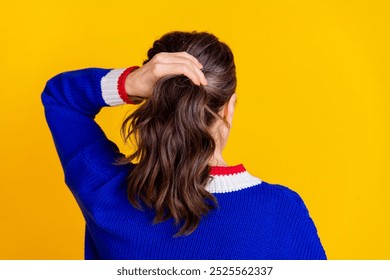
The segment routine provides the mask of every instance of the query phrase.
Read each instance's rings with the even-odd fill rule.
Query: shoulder
[[[265,194],[271,198],[274,198],[275,200],[288,202],[296,206],[301,207],[305,204],[301,196],[294,190],[287,186],[280,184],[272,183],[262,180],[261,184],[260,184],[255,188],[256,192],[257,192],[263,195]]]
[[[257,224],[258,228],[262,229],[265,223],[269,226],[267,230],[271,228],[273,233],[274,247],[277,248],[270,257],[270,259],[326,259],[326,255],[318,235],[317,229],[313,221],[301,195],[296,191],[284,185],[270,183],[263,180],[260,184],[253,188],[249,195],[254,202],[255,208],[259,217]]]
[[[216,194],[220,193],[224,196],[242,196],[244,200],[249,201],[255,205],[266,205],[272,208],[284,206],[304,208],[304,203],[300,195],[292,189],[284,185],[271,183],[263,180],[258,177],[251,174],[241,164],[236,166],[226,167],[213,167],[212,173],[212,179],[206,187],[207,190]]]
[[[304,204],[304,202],[301,196],[294,190],[287,186],[279,184],[275,184],[267,183],[268,187],[275,190],[274,191],[275,193],[279,193],[280,196],[290,201],[300,207]]]
[[[280,198],[279,206],[277,210],[277,221],[275,225],[276,230],[279,234],[276,242],[278,248],[283,248],[273,257],[283,259],[307,259],[320,260],[327,259],[327,257],[318,234],[317,228],[301,196],[295,191],[285,186],[276,184],[268,184],[268,188],[272,189]]]

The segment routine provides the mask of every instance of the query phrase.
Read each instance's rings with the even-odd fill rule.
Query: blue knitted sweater
[[[117,157],[122,155],[115,144],[108,139],[103,131],[93,119],[103,106],[114,106],[128,103],[123,94],[125,69],[112,69],[88,68],[61,73],[50,79],[47,83],[41,97],[45,110],[45,114],[65,175],[65,181],[76,200],[86,221],[84,250],[86,259],[326,259],[316,228],[302,199],[297,193],[284,186],[267,183],[251,175],[242,164],[228,167],[212,167],[210,181],[205,188],[216,196],[220,207],[213,210],[201,220],[197,229],[190,236],[172,237],[178,230],[171,219],[152,226],[152,221],[155,214],[152,210],[141,211],[134,208],[127,200],[127,187],[126,178],[135,165],[112,165]]]

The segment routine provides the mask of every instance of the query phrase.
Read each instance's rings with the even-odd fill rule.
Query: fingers
[[[201,69],[203,68],[203,65],[193,56],[186,52],[176,52],[178,53],[173,53],[173,55],[180,56],[184,57],[189,59]]]
[[[162,52],[155,55],[160,57],[158,58],[161,59],[162,62],[169,62],[175,59],[180,58],[188,59],[191,61],[200,68],[203,68],[203,65],[193,56],[186,52],[174,52],[170,53],[166,52]]]
[[[203,82],[201,79],[200,74],[196,71],[194,67],[190,66],[187,65],[189,64],[183,63],[174,63],[164,64],[166,63],[162,64],[167,66],[168,67],[164,67],[164,71],[161,74],[161,76],[176,74],[178,75],[182,74],[186,76],[193,81],[194,84],[199,85]]]
[[[162,63],[167,67],[161,67],[162,72],[164,72],[159,75],[166,75],[174,73],[175,74],[183,74],[192,80],[195,84],[200,85],[200,84],[207,85],[208,83],[203,72],[199,69],[203,67],[199,61],[195,57],[191,55],[186,52],[180,52],[170,53],[162,52],[155,56],[156,63]]]
[[[194,69],[195,72],[198,79],[199,85],[202,84],[206,85],[207,83],[207,81],[204,75],[204,74],[197,66],[191,65],[192,69]]]

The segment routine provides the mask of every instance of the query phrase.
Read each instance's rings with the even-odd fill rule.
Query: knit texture
[[[197,229],[189,236],[173,237],[180,227],[173,224],[173,219],[153,225],[154,211],[147,209],[141,211],[134,208],[127,199],[127,187],[126,178],[135,165],[114,165],[115,159],[122,155],[115,144],[109,140],[94,119],[102,107],[126,104],[128,99],[121,97],[125,75],[129,72],[124,69],[87,68],[58,74],[47,82],[41,97],[44,105],[46,118],[64,171],[65,181],[76,200],[86,221],[85,236],[85,259],[326,259],[326,255],[318,236],[316,228],[303,201],[299,195],[285,186],[267,183],[251,175],[242,164],[228,167],[212,167],[210,181],[205,188],[216,196],[220,207],[213,210],[202,219]]]

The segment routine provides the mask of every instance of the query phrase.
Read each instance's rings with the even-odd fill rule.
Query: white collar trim
[[[223,175],[213,175],[206,187],[206,190],[212,193],[225,193],[237,191],[258,185],[263,182],[258,178],[253,176],[246,171],[242,172],[233,174]]]

